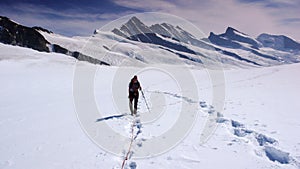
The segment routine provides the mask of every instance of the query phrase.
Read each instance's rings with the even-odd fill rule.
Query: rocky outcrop
[[[9,18],[0,16],[0,28],[1,26],[0,33],[0,42],[7,44],[15,45],[25,47],[31,48],[40,51],[50,52],[48,47],[49,43],[38,31],[33,28],[28,27],[20,25],[10,20]]]

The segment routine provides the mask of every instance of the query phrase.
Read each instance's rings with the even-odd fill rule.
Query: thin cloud
[[[89,13],[86,11],[82,11],[75,9],[58,10],[50,8],[47,7],[43,5],[23,4],[17,4],[10,7],[13,9],[14,13],[18,13],[23,14],[33,14],[39,16],[45,16],[47,17],[52,16],[52,18],[69,19],[79,19],[96,20],[100,19],[104,20],[108,20],[115,19],[125,14],[132,13],[132,11],[127,11],[119,13],[93,13]],[[6,13],[12,13],[9,11],[5,10]],[[6,9],[4,6],[4,10]]]
[[[90,13],[82,11],[78,11],[73,9],[68,9],[63,11],[50,8],[46,7],[42,5],[24,4],[16,4],[8,7],[4,6],[3,5],[0,14],[8,17],[15,21],[30,27],[35,26],[41,26],[54,32],[68,36],[72,36],[76,35],[81,36],[87,36],[92,35],[93,31],[97,29],[111,21],[123,16],[134,13],[135,12],[130,10],[117,13],[105,13],[101,14],[97,13]]]
[[[286,18],[288,19],[284,19],[283,22],[284,23],[288,23],[286,24],[292,23],[296,23],[300,24],[300,18]]]
[[[156,11],[161,10],[168,9],[172,8],[173,9],[177,8],[175,3],[174,5],[174,3],[162,0],[153,0],[145,2],[140,0],[116,0],[113,2],[120,6],[129,7],[127,8],[137,9],[135,8],[141,9],[147,11]]]
[[[47,7],[47,6],[39,4],[13,3],[8,6],[1,4],[1,8],[0,15],[7,16],[19,22],[28,26],[34,26],[36,25],[44,27],[58,33],[70,36],[75,35],[90,35],[94,29],[98,29],[105,24],[120,17],[137,12],[163,12],[181,17],[189,21],[195,25],[207,35],[211,32],[220,33],[224,32],[227,27],[231,26],[254,37],[261,33],[284,34],[294,38],[300,40],[299,24],[298,20],[300,5],[300,0],[234,0],[212,0],[208,1],[204,0],[192,0],[186,1],[180,0],[170,1],[154,0],[150,1],[130,0],[114,0],[105,6],[109,6],[108,12],[99,13],[104,10],[99,6],[95,6],[91,11],[87,10],[91,7],[76,5],[79,7],[63,9]],[[95,10],[99,7],[99,11]]]

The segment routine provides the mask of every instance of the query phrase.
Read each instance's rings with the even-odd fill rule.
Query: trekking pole
[[[150,110],[148,104],[144,95],[143,89],[142,91],[141,89],[142,95],[143,97],[147,108],[150,114]]]

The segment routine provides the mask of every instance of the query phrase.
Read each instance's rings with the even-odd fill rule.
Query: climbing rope
[[[122,163],[122,165],[121,169],[124,169],[126,161],[128,160],[130,152],[131,152],[132,145],[135,137],[134,136],[134,131],[135,117],[137,116],[134,116],[134,118],[132,122],[131,129],[131,138],[129,147],[127,152]]]

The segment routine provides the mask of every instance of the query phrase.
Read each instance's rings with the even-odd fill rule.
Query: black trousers
[[[129,92],[129,96],[130,102],[131,104],[134,99],[134,109],[137,109],[137,107],[139,96],[139,92]]]

